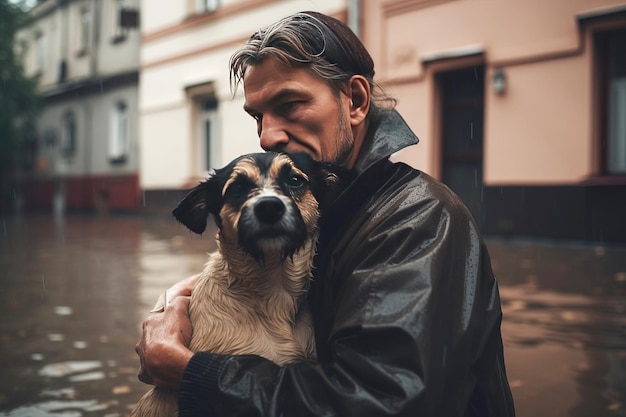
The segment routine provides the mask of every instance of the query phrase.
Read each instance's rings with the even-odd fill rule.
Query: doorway
[[[442,72],[437,75],[436,79],[440,93],[441,135],[441,177],[444,183],[454,191],[464,202],[481,228],[484,223],[483,206],[483,144],[484,122],[484,66],[475,66],[462,69]]]

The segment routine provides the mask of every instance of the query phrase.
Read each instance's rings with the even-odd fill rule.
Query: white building
[[[44,97],[44,108],[38,120],[38,142],[36,171],[22,178],[20,190],[24,208],[63,209],[111,209],[136,210],[139,206],[137,103],[140,34],[138,28],[138,0],[46,0],[38,3],[31,11],[33,21],[18,34],[18,39],[27,45],[25,68],[28,75],[39,75],[41,92]]]
[[[327,0],[311,1],[299,0],[277,1],[247,0],[214,0],[169,2],[166,7],[144,0],[142,4],[142,31],[140,95],[139,104],[141,161],[140,166],[140,179],[147,208],[158,204],[171,209],[178,199],[178,191],[194,185],[207,174],[209,168],[221,167],[235,157],[244,153],[260,151],[255,123],[243,110],[243,101],[241,88],[233,98],[229,78],[229,58],[238,46],[244,43],[254,31],[266,26],[278,19],[298,11],[313,10],[327,13],[346,22],[349,14],[346,0]]]

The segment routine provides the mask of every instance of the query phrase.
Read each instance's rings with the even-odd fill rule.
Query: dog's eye
[[[302,176],[295,174],[291,174],[293,175],[288,176],[285,183],[288,187],[293,188],[299,188],[303,186],[306,182],[306,181]]]
[[[245,198],[250,191],[254,186],[247,180],[242,178],[238,178],[227,188],[226,195],[232,198]]]

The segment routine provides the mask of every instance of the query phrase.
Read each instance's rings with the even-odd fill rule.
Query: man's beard
[[[347,125],[343,108],[339,106],[340,111],[339,120],[335,134],[337,142],[337,153],[331,162],[338,165],[345,165],[350,157],[354,146],[354,140],[352,133]]]

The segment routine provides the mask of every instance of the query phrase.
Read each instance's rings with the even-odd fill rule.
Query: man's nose
[[[278,121],[273,119],[270,117],[264,117],[261,123],[261,128],[259,133],[260,143],[261,147],[266,151],[279,151],[287,145],[289,141],[289,137],[283,126]]]

